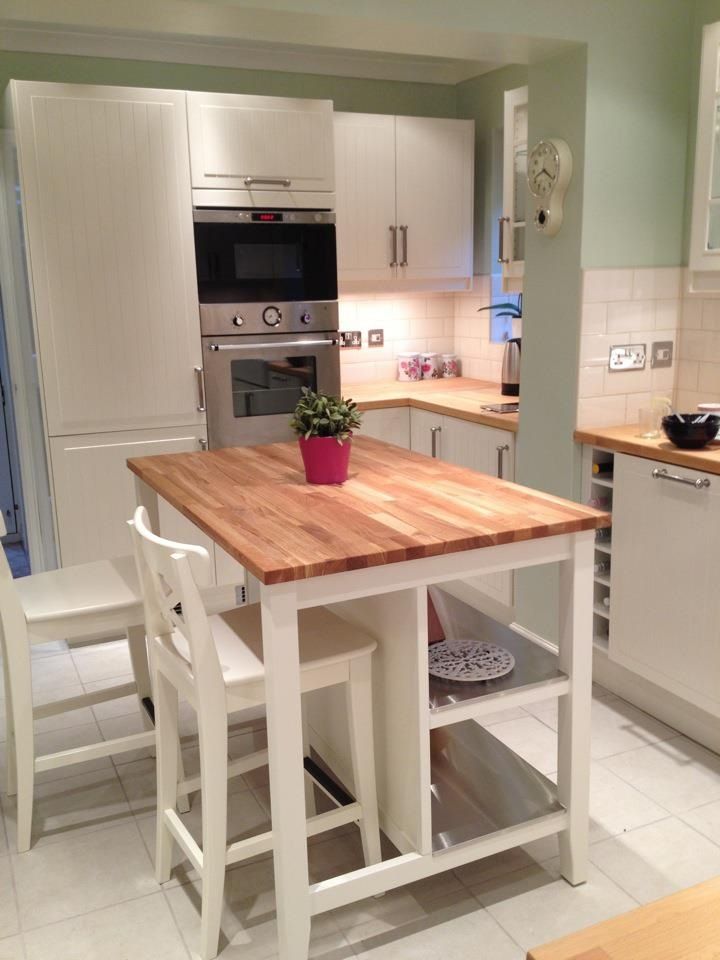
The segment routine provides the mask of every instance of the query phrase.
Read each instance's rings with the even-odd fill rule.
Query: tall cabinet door
[[[193,188],[249,189],[259,191],[286,189],[290,191],[333,191],[334,184],[332,101],[313,100],[231,94],[188,92],[187,103]]]
[[[201,423],[194,367],[201,362],[184,92],[19,82],[13,84],[21,179],[24,198],[48,432],[52,436]]]
[[[473,232],[474,123],[468,120],[396,117],[396,155],[397,221],[399,232],[400,263],[399,276],[406,279],[465,278],[472,276]]]
[[[720,715],[720,569],[720,478],[689,469],[619,454],[614,459],[613,521],[609,658],[704,709]],[[692,482],[688,484],[653,475],[653,471],[661,469]],[[694,487],[693,480],[709,480],[709,486]]]
[[[394,116],[336,113],[334,117],[335,145],[338,275],[340,281],[388,281],[394,277],[397,246],[395,206],[395,120]]]
[[[50,447],[58,523],[60,565],[65,566],[126,555],[132,550],[127,520],[132,517],[136,506],[134,476],[125,464],[128,458],[198,451],[205,431],[176,429],[168,431],[152,430],[51,438]],[[160,533],[169,539],[203,545],[213,555],[213,546],[209,538],[165,501],[159,499]]]

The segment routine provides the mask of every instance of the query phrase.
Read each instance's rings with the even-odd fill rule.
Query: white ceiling
[[[557,53],[566,46],[562,41],[532,39],[521,35],[480,34],[464,30],[440,29],[413,22],[395,22],[343,14],[327,16],[280,9],[192,0],[26,0],[4,0],[0,9],[0,47],[10,50],[124,58],[326,74],[353,77],[453,84],[509,63],[522,63]]]

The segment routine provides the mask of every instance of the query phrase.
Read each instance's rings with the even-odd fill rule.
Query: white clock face
[[[557,151],[551,143],[541,140],[534,148],[529,158],[527,178],[529,187],[534,196],[541,198],[548,197],[557,184],[559,173],[559,159]]]

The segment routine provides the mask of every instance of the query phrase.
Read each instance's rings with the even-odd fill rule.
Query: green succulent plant
[[[313,437],[334,437],[340,444],[351,436],[353,430],[360,427],[362,416],[354,401],[314,392],[303,386],[301,397],[296,406],[290,425],[295,432],[306,439]]]

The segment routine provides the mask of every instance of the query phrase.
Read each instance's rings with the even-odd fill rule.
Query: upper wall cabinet
[[[334,191],[334,175],[332,101],[210,93],[187,92],[187,103],[192,181],[193,188],[215,188],[257,191],[309,191],[330,192]]]
[[[338,273],[342,289],[465,289],[472,279],[473,226],[473,174],[474,122],[460,120],[335,113],[337,203]]]
[[[498,224],[499,241],[498,248],[498,259],[502,265],[503,291],[508,292],[521,292],[525,266],[526,204],[527,189],[526,185],[528,138],[528,87],[505,91],[504,106],[503,182],[503,212]]]
[[[704,26],[701,65],[694,180],[690,254],[689,261],[692,288],[698,290],[720,290],[720,23]]]
[[[201,359],[184,92],[26,82],[13,82],[11,86],[48,433],[53,436],[205,423],[198,396],[196,369]]]

